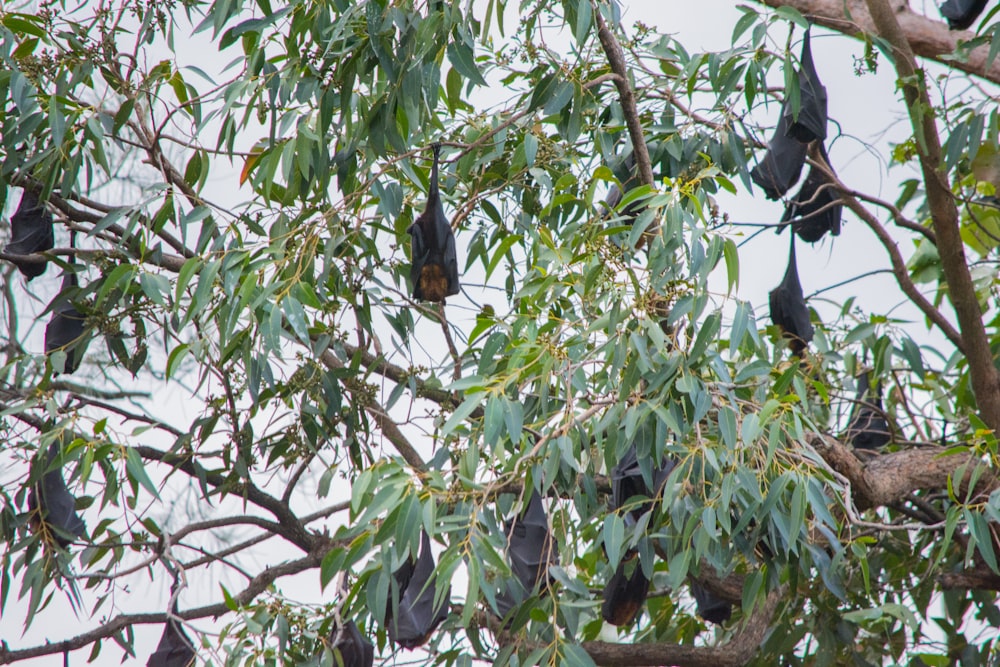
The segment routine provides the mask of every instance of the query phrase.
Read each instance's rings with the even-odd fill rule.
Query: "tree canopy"
[[[997,657],[998,431],[1000,427],[1000,207],[999,22],[994,8],[962,32],[889,0],[770,0],[739,7],[727,49],[703,53],[664,26],[636,23],[616,0],[356,1],[51,0],[0,9],[0,200],[10,222],[3,251],[0,488],[0,665],[75,652],[79,660],[147,659],[151,665],[210,664],[426,664],[575,665],[979,665]],[[863,179],[839,176],[850,156],[836,141],[852,131],[827,116],[819,38],[851,44],[858,80],[891,70],[902,141],[871,142],[886,172]],[[882,308],[817,295],[852,276],[851,261],[872,251],[893,282]],[[771,236],[769,261],[789,269],[768,299],[748,299],[741,290],[754,234]],[[816,241],[837,259],[827,284],[803,286],[798,271]],[[747,223],[740,206],[769,197],[785,203],[785,216]],[[841,242],[841,220],[865,232],[866,246]],[[457,255],[459,289],[448,274],[448,251]],[[29,630],[19,642],[14,609]]]

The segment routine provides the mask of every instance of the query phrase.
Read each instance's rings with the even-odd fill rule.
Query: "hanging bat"
[[[653,486],[651,490],[639,464],[636,446],[634,442],[611,472],[612,492],[611,510],[615,510],[629,506],[628,512],[634,520],[638,521],[643,514],[654,507],[653,499],[658,496],[676,462],[671,458],[664,458],[660,467],[651,469]],[[628,500],[637,496],[641,496],[651,499],[629,505]]]
[[[784,337],[789,339],[789,345],[794,355],[801,357],[807,345],[813,338],[814,330],[811,322],[798,275],[795,252],[795,234],[791,238],[791,247],[788,267],[780,285],[769,293],[770,316],[773,323],[782,329]]]
[[[424,301],[443,302],[447,296],[458,294],[459,286],[456,245],[455,239],[450,223],[446,217],[440,197],[438,182],[438,164],[440,145],[436,143],[433,148],[434,155],[426,209],[407,230],[411,237],[412,266],[410,275],[413,286],[413,297]]]
[[[631,152],[620,161],[619,168],[614,170],[626,192],[635,186],[637,180],[635,176],[636,159],[634,152]],[[622,189],[616,184],[612,184],[605,199],[605,205],[612,216],[624,196]],[[639,214],[641,203],[637,201],[631,203],[622,211],[618,214],[623,221],[632,224]]]
[[[799,92],[799,107],[797,117],[791,105],[786,101],[782,111],[782,117],[786,122],[788,135],[803,143],[807,143],[815,140],[824,141],[827,135],[828,105],[827,92],[819,79],[811,53],[810,34],[807,30],[804,37],[798,74]]]
[[[196,656],[192,641],[184,631],[179,622],[173,618],[168,618],[165,628],[156,649],[147,661],[147,667],[188,667],[193,664]],[[173,614],[177,615],[178,607],[175,599],[172,610]]]
[[[939,6],[939,12],[947,21],[950,30],[964,30],[970,28],[975,21],[982,12],[987,4],[987,0],[947,0]]]
[[[330,636],[330,642],[334,651],[339,652],[341,663],[335,660],[334,665],[342,664],[342,667],[372,667],[374,660],[374,646],[360,632],[353,620],[349,620],[343,627],[339,641],[334,645],[337,633],[336,627]]]
[[[633,549],[628,551],[619,563],[615,572],[603,590],[602,617],[609,623],[618,627],[630,624],[636,617],[645,603],[650,585],[650,580],[645,576],[637,555],[637,551]]]
[[[790,127],[790,119],[783,110],[773,136],[769,144],[764,157],[751,171],[751,179],[763,189],[768,199],[777,200],[787,192],[799,179],[806,157],[807,145],[788,134]]]
[[[732,613],[732,604],[715,596],[710,591],[694,581],[689,582],[691,592],[696,602],[696,611],[699,617],[711,623],[719,625],[728,621]]]
[[[829,231],[834,237],[840,235],[842,212],[842,206],[839,202],[839,194],[823,171],[811,166],[808,174],[797,195],[788,202],[781,222],[786,223],[791,221],[792,229],[804,242],[813,243],[819,240]],[[822,144],[819,144],[819,154],[827,165],[831,163]],[[785,226],[778,226],[778,233],[783,230]]]
[[[520,517],[506,522],[505,527],[507,538],[507,556],[515,579],[508,582],[507,589],[497,596],[497,605],[501,618],[505,618],[538,588],[547,589],[548,581],[548,567],[559,564],[559,558],[554,539],[550,532],[543,500],[537,491],[533,491],[528,503]]]
[[[890,429],[883,411],[880,389],[876,383],[876,388],[873,392],[870,386],[869,371],[860,374],[858,385],[858,391],[845,438],[857,449],[878,449],[889,443],[891,439]]]
[[[450,582],[439,604],[435,609],[435,600],[438,583],[433,575],[435,565],[429,537],[425,531],[423,532],[419,557],[408,567],[404,565],[394,576],[400,585],[398,589],[400,597],[396,605],[392,599],[387,607],[387,625],[389,638],[405,648],[412,649],[424,644],[436,628],[448,615],[447,603],[451,594]]]
[[[55,442],[49,448],[46,458],[46,470],[40,483],[33,486],[28,497],[29,510],[35,518],[36,526],[42,529],[42,523],[50,530],[55,541],[62,548],[67,548],[75,538],[80,537],[86,530],[85,523],[76,512],[75,499],[70,493],[62,475],[61,469],[58,463],[60,452],[59,444]]]
[[[34,193],[25,189],[17,209],[11,218],[11,242],[4,247],[4,253],[24,255],[51,250],[54,246],[53,218],[51,214]],[[13,262],[28,281],[43,274],[47,267],[47,263]]]
[[[86,346],[83,340],[85,317],[73,304],[71,300],[76,294],[78,287],[77,277],[73,269],[76,265],[71,255],[70,266],[64,273],[61,290],[53,301],[51,308],[53,314],[45,329],[45,351],[47,355],[59,350],[64,350],[66,355],[62,369],[53,369],[57,373],[73,374],[78,368]]]

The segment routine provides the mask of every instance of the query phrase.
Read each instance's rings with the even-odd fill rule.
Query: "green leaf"
[[[130,447],[126,447],[126,469],[130,479],[137,482],[159,501],[160,497],[158,491],[146,472],[142,459],[137,450]]]

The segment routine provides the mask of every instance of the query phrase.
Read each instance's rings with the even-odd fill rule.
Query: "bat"
[[[342,629],[339,641],[334,645],[337,633],[336,627],[330,636],[330,642],[334,650],[339,653],[342,662],[342,667],[372,667],[374,660],[374,645],[363,637],[353,620],[349,620]],[[334,665],[341,664],[337,662],[335,657]]]
[[[81,536],[86,531],[86,524],[75,511],[75,499],[70,493],[62,475],[58,461],[60,454],[59,444],[54,442],[49,448],[46,459],[46,470],[40,483],[33,486],[28,497],[28,508],[37,518],[37,525],[44,523],[51,531],[56,542],[61,547],[65,549],[72,543],[73,539]]]
[[[407,230],[411,237],[411,250],[412,262],[410,278],[413,285],[413,298],[433,302],[444,302],[446,296],[458,294],[459,286],[456,246],[455,238],[449,222],[445,215],[439,192],[438,179],[438,162],[441,144],[435,144],[433,148],[434,156],[427,202],[425,210]]]
[[[797,117],[787,99],[782,111],[782,116],[786,122],[788,135],[803,143],[807,143],[815,140],[824,141],[827,134],[826,128],[828,117],[827,107],[828,103],[827,93],[817,74],[811,51],[810,34],[807,30],[804,37],[798,74],[799,90],[799,107]]]
[[[86,346],[83,342],[85,316],[78,311],[71,301],[78,288],[78,280],[73,269],[76,265],[71,255],[69,268],[64,272],[61,291],[54,299],[51,306],[53,314],[45,329],[45,349],[46,355],[62,349],[67,353],[62,369],[53,369],[57,373],[73,374],[78,368]]]
[[[751,171],[751,179],[763,189],[768,199],[777,200],[798,181],[806,158],[807,145],[789,134],[790,119],[783,110],[773,136],[769,143],[764,157]]]
[[[663,485],[676,464],[672,458],[664,458],[659,467],[652,470],[653,489],[647,483],[638,459],[637,449],[634,443],[611,472],[612,492],[612,511],[628,506],[628,512],[634,520],[638,521],[644,513],[652,509],[654,505],[653,499],[658,496]],[[637,496],[641,496],[650,499],[642,502],[629,503],[628,500]]]
[[[842,206],[839,202],[839,195],[823,171],[811,166],[807,176],[796,197],[788,202],[781,222],[785,223],[791,221],[793,232],[806,242],[813,243],[819,240],[829,231],[833,236],[839,236],[841,227]],[[819,153],[826,164],[830,164],[829,158],[820,142]],[[778,226],[778,233],[783,230],[785,226]]]
[[[618,169],[614,169],[615,174],[619,179],[626,192],[635,186],[635,174],[636,160],[634,152],[631,152],[620,161]],[[624,196],[622,189],[616,184],[612,184],[605,199],[605,206],[613,215]],[[630,224],[634,222],[639,213],[640,202],[632,202],[619,214],[622,219]]]
[[[627,524],[639,520],[643,514],[653,509],[655,501],[675,464],[672,458],[664,458],[660,466],[651,470],[652,489],[647,482],[638,459],[637,446],[633,443],[611,472],[612,491],[611,510],[629,508],[624,518]],[[602,617],[611,624],[619,626],[631,623],[644,605],[650,582],[643,572],[635,550],[629,550],[617,565],[616,571],[606,585],[603,592]],[[647,500],[636,501],[637,496]]]
[[[939,12],[947,21],[950,30],[965,30],[972,26],[987,4],[987,0],[947,0],[939,6]]]
[[[636,617],[644,605],[649,591],[650,581],[645,575],[637,556],[637,551],[633,549],[628,551],[618,565],[614,575],[610,578],[603,591],[602,616],[608,623],[619,627],[630,624]]]
[[[4,253],[24,255],[51,250],[54,246],[53,216],[32,191],[24,190],[17,209],[11,218],[11,242],[4,247]],[[28,281],[43,274],[47,267],[47,263],[13,262]]]
[[[554,539],[550,533],[543,500],[537,491],[533,491],[528,503],[520,517],[506,522],[505,527],[507,538],[507,554],[514,578],[497,597],[497,605],[501,618],[505,618],[540,586],[544,589],[548,585],[548,567],[559,564],[559,558]]]
[[[858,391],[845,438],[857,449],[878,449],[889,443],[891,439],[891,435],[887,421],[884,415],[879,386],[873,392],[870,385],[869,372],[866,371],[860,375],[858,383]]]
[[[780,285],[769,293],[770,316],[773,323],[781,329],[784,337],[789,339],[789,344],[794,355],[801,357],[807,345],[813,338],[814,330],[810,320],[798,274],[795,253],[795,234],[791,238],[791,247],[788,267]]]
[[[424,644],[436,628],[448,615],[447,602],[450,598],[451,590],[450,582],[439,604],[435,608],[435,600],[438,583],[433,574],[435,565],[429,537],[424,530],[418,558],[408,566],[405,565],[393,575],[399,585],[398,589],[400,597],[396,605],[392,599],[387,607],[387,624],[389,638],[404,648],[412,649]]]
[[[728,621],[732,613],[732,604],[717,597],[701,585],[694,581],[690,581],[690,590],[696,602],[696,611],[699,617],[714,624],[719,625]]]
[[[194,663],[196,654],[194,650],[192,641],[184,631],[179,622],[173,618],[168,618],[165,628],[156,649],[151,655],[147,662],[147,667],[188,667]],[[177,604],[175,599],[172,611],[175,615],[178,610]]]

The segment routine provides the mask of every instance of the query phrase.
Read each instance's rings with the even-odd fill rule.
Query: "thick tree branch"
[[[900,26],[915,54],[996,83],[1000,83],[1000,58],[987,66],[989,46],[982,46],[972,50],[965,62],[948,59],[959,46],[959,42],[971,40],[975,34],[965,31],[950,31],[944,23],[926,17],[911,10],[905,0],[893,0],[892,9]],[[755,0],[770,7],[791,6],[816,23],[848,35],[875,32],[875,25],[863,0]]]
[[[949,480],[961,466],[965,466],[962,482],[955,485],[962,496],[969,492],[967,484],[975,467],[984,464],[977,457],[963,453],[947,453],[941,448],[929,447],[904,450],[874,457],[865,463],[859,460],[852,451],[832,437],[815,433],[807,435],[807,441],[834,470],[844,476],[851,484],[853,502],[860,511],[902,502],[914,491],[947,488]],[[974,490],[975,495],[987,495],[999,485],[996,475],[989,471],[980,477]]]
[[[867,0],[868,9],[879,34],[893,47],[897,74],[902,87],[916,142],[934,230],[938,240],[938,250],[951,301],[956,313],[964,344],[963,351],[968,359],[972,386],[983,421],[995,432],[1000,432],[1000,376],[993,362],[993,355],[983,322],[983,315],[969,269],[959,224],[958,210],[942,162],[940,141],[931,104],[926,91],[925,75],[917,69],[913,50],[888,0]]]
[[[757,653],[760,645],[769,630],[779,603],[788,591],[782,588],[772,592],[762,606],[754,611],[730,641],[718,646],[697,646],[666,643],[613,643],[597,641],[583,643],[582,646],[598,665],[621,667],[631,666],[636,667],[666,665],[676,665],[680,667],[737,667],[747,664]]]
[[[618,92],[636,160],[636,168],[640,184],[654,186],[654,181],[651,164],[635,99],[629,80],[627,67],[622,49],[615,36],[609,29],[599,6],[595,6],[593,14],[598,28],[598,36],[612,72],[617,75],[614,79]]]

